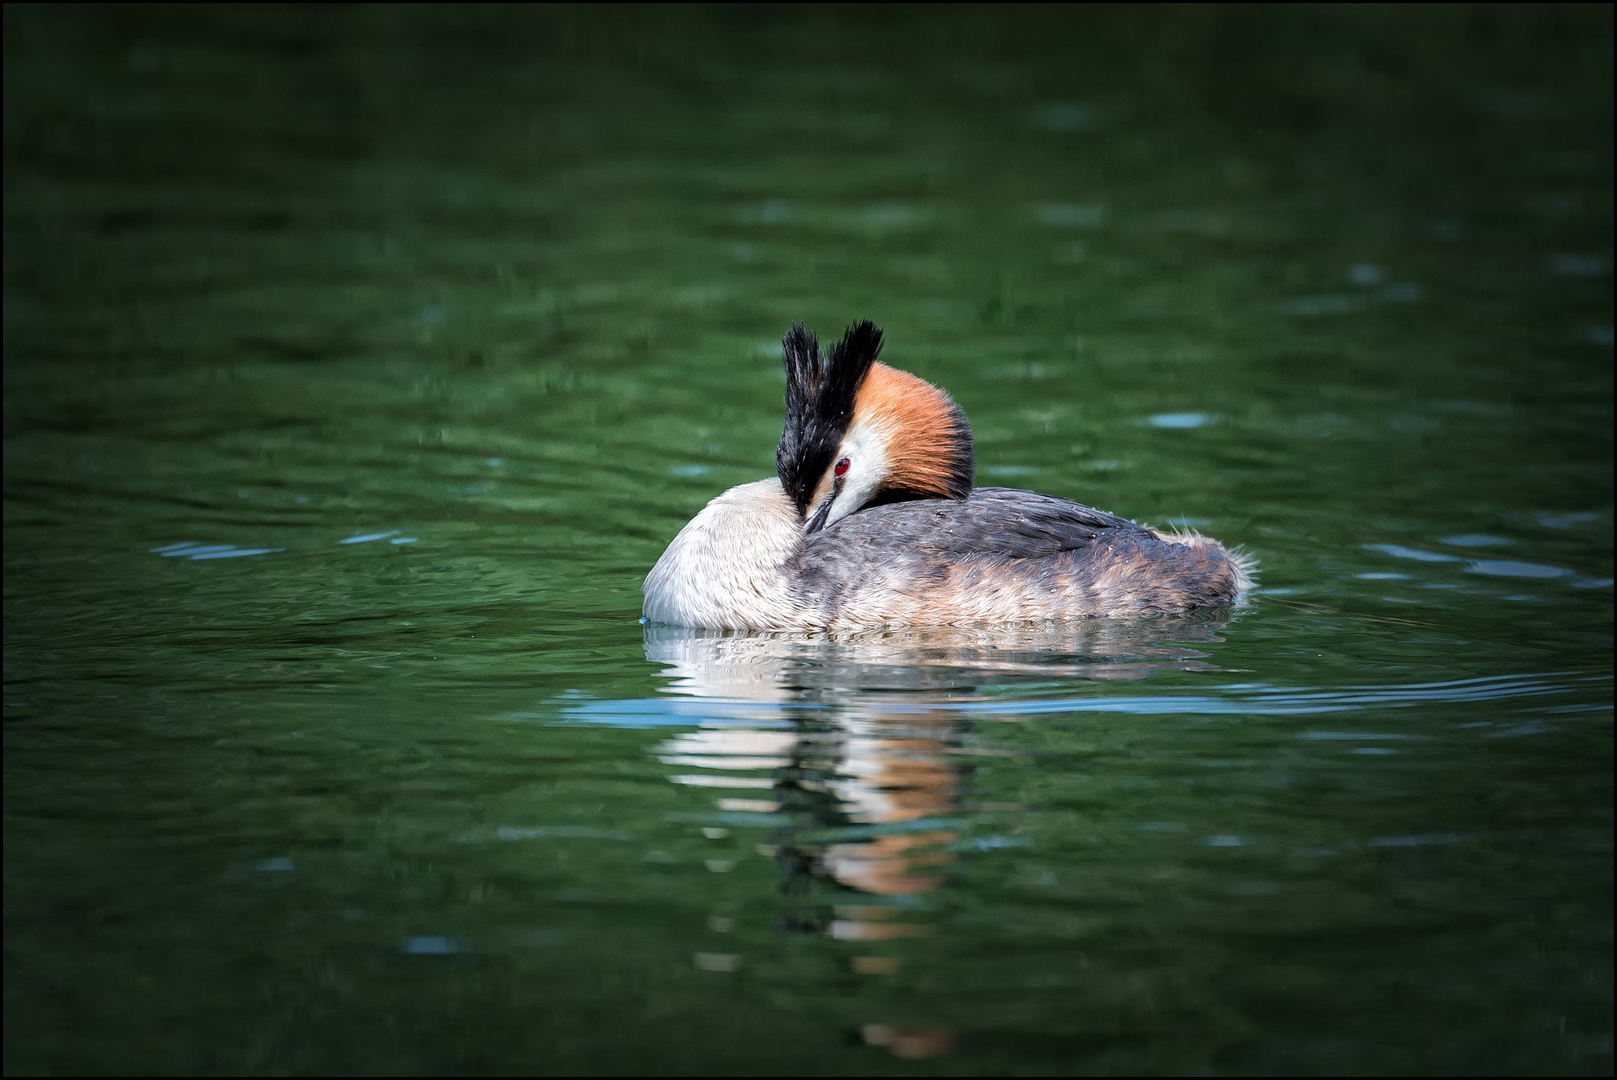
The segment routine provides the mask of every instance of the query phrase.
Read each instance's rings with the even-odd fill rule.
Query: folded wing
[[[901,623],[911,621],[963,622],[1153,614],[1237,599],[1245,580],[1239,562],[1217,543],[1200,537],[1164,537],[1132,521],[1073,502],[1022,490],[979,487],[965,499],[928,499],[867,507],[808,539],[800,557],[798,579],[801,601],[828,625]]]
[[[1132,532],[1152,536],[1148,529],[1130,521],[1071,501],[1021,490],[998,488],[977,488],[964,500],[927,499],[868,507],[811,538],[804,555],[805,567],[827,568],[865,559],[878,552],[917,552],[949,556],[992,555],[1018,559],[1044,557],[1088,547],[1099,537]]]

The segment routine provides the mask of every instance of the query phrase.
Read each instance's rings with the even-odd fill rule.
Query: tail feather
[[[1255,584],[1258,571],[1258,559],[1239,545],[1231,548],[1190,528],[1176,526],[1166,530],[1152,529],[1153,533],[1164,541],[1206,551],[1216,551],[1226,562],[1234,582],[1235,591],[1234,602],[1241,603]]]

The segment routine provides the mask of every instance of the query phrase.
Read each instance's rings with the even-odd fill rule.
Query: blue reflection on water
[[[1556,578],[1570,576],[1572,572],[1567,569],[1528,562],[1504,560],[1476,560],[1469,563],[1466,568],[1467,573],[1516,578]]]
[[[450,955],[471,951],[465,944],[449,937],[434,935],[418,935],[406,938],[400,943],[399,951],[407,955]]]
[[[1186,429],[1199,427],[1209,423],[1214,419],[1210,414],[1198,412],[1156,414],[1150,417],[1147,422],[1154,427],[1168,429]]]
[[[1394,544],[1364,544],[1365,548],[1400,558],[1426,562],[1456,562],[1461,561],[1458,556],[1421,550]]]
[[[1337,690],[1234,684],[1203,694],[1118,695],[1053,698],[933,701],[922,704],[882,701],[881,712],[889,716],[940,710],[1003,716],[1026,716],[1062,713],[1098,713],[1228,715],[1304,715],[1406,707],[1435,702],[1479,702],[1580,692],[1583,684],[1611,681],[1609,676],[1562,672],[1531,675],[1490,676],[1441,682],[1370,686]],[[593,701],[560,708],[561,722],[643,727],[722,722],[786,726],[785,712],[827,708],[820,703],[655,698]],[[1408,738],[1400,735],[1355,733],[1307,732],[1299,737],[1312,740]],[[511,713],[495,719],[556,721],[556,713]]]
[[[253,556],[281,552],[285,548],[239,548],[229,544],[215,545],[204,545],[191,542],[183,542],[150,549],[150,553],[156,553],[166,558],[182,557],[195,561]]]

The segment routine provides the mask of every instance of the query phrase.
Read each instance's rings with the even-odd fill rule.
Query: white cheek
[[[867,428],[856,426],[845,438],[838,451],[838,459],[847,458],[850,463],[848,471],[843,478],[842,491],[833,502],[826,524],[829,525],[854,512],[864,505],[881,485],[886,472],[886,454],[879,435]]]
[[[851,466],[844,480],[843,490],[833,506],[840,507],[847,503],[849,512],[863,505],[874,493],[882,478],[879,471],[870,467],[860,468],[856,466]]]

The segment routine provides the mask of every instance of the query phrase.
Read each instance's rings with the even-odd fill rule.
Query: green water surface
[[[4,863],[6,1073],[1609,1074],[1612,1068],[1612,8],[7,8],[4,19]],[[947,387],[973,420],[980,483],[1031,488],[1242,545],[1260,562],[1260,589],[1243,608],[1147,622],[822,636],[703,634],[640,625],[638,583],[676,530],[720,489],[771,474],[781,417],[780,333],[800,318],[829,338],[864,316],[886,328],[888,361]]]

